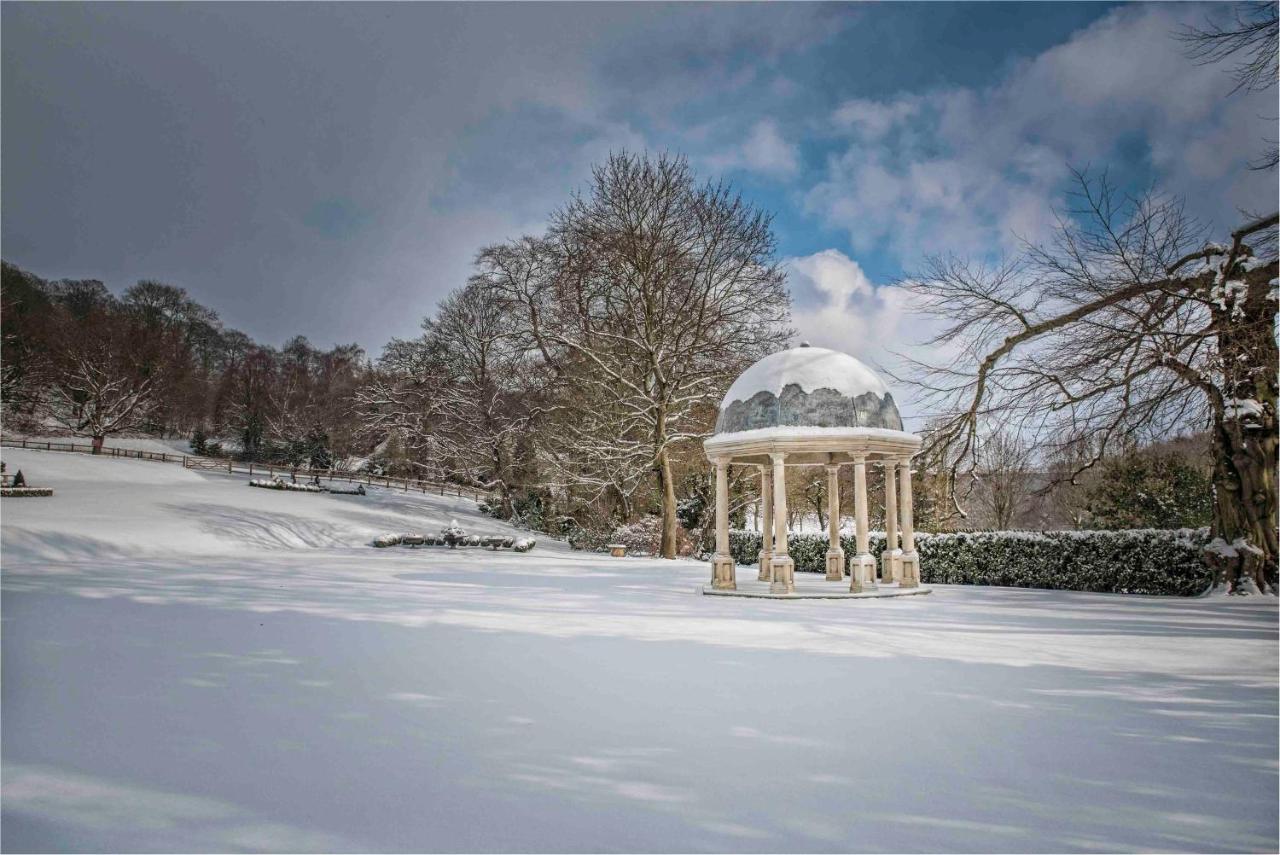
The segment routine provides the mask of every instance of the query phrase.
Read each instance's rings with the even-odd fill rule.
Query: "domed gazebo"
[[[843,582],[846,558],[839,540],[839,466],[853,465],[857,553],[850,558],[850,595],[901,594],[919,588],[919,560],[914,546],[910,460],[920,447],[920,438],[904,431],[896,404],[882,379],[862,362],[842,352],[803,345],[759,359],[734,382],[721,405],[714,435],[704,441],[704,449],[716,470],[716,548],[708,594],[737,591],[736,569],[728,543],[728,466],[756,466],[760,471],[763,539],[757,581],[770,582],[766,596],[795,596],[794,563],[788,554],[786,472],[789,466],[823,466],[828,474],[829,549],[826,555],[826,580]],[[884,466],[887,546],[883,554],[879,586],[875,561],[868,549],[867,462]],[[901,514],[901,546],[897,542]]]

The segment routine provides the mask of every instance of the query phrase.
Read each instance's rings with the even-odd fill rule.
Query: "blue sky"
[[[391,336],[410,336],[441,296],[464,282],[478,247],[535,230],[611,149],[681,150],[705,177],[725,176],[776,217],[779,252],[790,272],[801,335],[882,363],[890,344],[910,340],[917,328],[892,281],[930,252],[988,255],[1044,234],[1071,165],[1105,166],[1134,186],[1152,182],[1187,197],[1192,211],[1219,230],[1230,230],[1243,211],[1275,207],[1275,177],[1241,169],[1275,127],[1274,93],[1227,96],[1232,83],[1221,68],[1196,66],[1184,57],[1171,32],[1226,8],[1185,4],[688,4],[3,4],[3,256],[46,277],[99,277],[117,291],[144,277],[181,284],[233,326],[273,344],[301,331],[319,345],[355,340],[375,354]]]

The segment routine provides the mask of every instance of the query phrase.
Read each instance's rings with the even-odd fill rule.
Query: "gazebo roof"
[[[805,345],[772,354],[754,363],[732,384],[721,405],[714,435],[703,443],[708,455],[762,462],[773,452],[787,453],[789,464],[841,463],[863,456],[890,457],[913,454],[920,446],[919,438],[904,431],[896,404],[884,381],[869,367],[846,353]]]
[[[803,345],[772,354],[756,362],[738,377],[724,398],[716,425],[716,434],[732,433],[778,427],[869,428],[902,431],[902,423],[897,407],[885,383],[873,370],[852,356],[841,352]]]

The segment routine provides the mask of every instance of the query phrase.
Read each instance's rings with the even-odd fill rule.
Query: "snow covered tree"
[[[1205,557],[1232,593],[1274,589],[1277,569],[1277,387],[1275,214],[1254,220],[1235,230],[1228,245],[1206,243],[1177,200],[1150,194],[1137,199],[1121,195],[1106,179],[1081,175],[1076,210],[1061,218],[1055,237],[1049,243],[1028,245],[1019,258],[994,266],[935,256],[908,285],[928,311],[946,322],[934,341],[960,346],[962,359],[942,366],[915,363],[930,405],[946,415],[926,439],[926,454],[941,465],[954,488],[956,473],[977,460],[979,425],[993,422],[1043,447],[1050,456],[1069,447],[1090,449],[1069,479],[1126,446],[1207,425],[1213,433],[1214,542]]]
[[[538,384],[530,371],[527,355],[521,344],[515,317],[504,311],[479,278],[445,298],[435,318],[424,322],[425,337],[442,361],[448,379],[439,390],[435,404],[439,418],[437,430],[453,476],[478,487],[498,492],[501,515],[511,515],[513,479],[521,464],[517,459],[519,438],[530,425]]]
[[[710,430],[719,397],[744,366],[780,346],[789,335],[789,296],[776,261],[770,216],[747,203],[725,184],[700,184],[684,157],[619,153],[594,170],[587,189],[556,213],[546,239],[530,238],[480,253],[480,278],[508,310],[519,315],[528,340],[554,373],[553,388],[564,395],[560,430],[550,434],[550,455],[565,473],[626,494],[646,472],[652,473],[660,500],[662,524],[661,555],[676,556],[677,500],[671,453],[676,446],[700,438]]]
[[[91,438],[94,453],[99,453],[107,436],[137,427],[163,392],[169,366],[161,356],[172,342],[167,336],[142,337],[138,326],[127,315],[117,312],[110,303],[95,307],[61,308],[73,317],[61,320],[47,344],[48,382],[42,397],[42,411],[74,435]]]

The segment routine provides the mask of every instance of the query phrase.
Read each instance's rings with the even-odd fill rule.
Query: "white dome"
[[[902,430],[901,419],[886,384],[872,369],[848,354],[828,349],[804,345],[764,357],[743,372],[731,386],[722,403],[716,433],[734,432],[781,426],[835,427],[869,427]]]
[[[830,388],[847,397],[854,397],[869,392],[882,396],[888,392],[887,387],[878,375],[861,361],[845,353],[824,348],[804,345],[772,354],[756,362],[740,375],[726,394],[722,407],[734,401],[748,399],[758,392],[765,390],[779,396],[787,384],[795,383],[808,393],[821,388]]]

